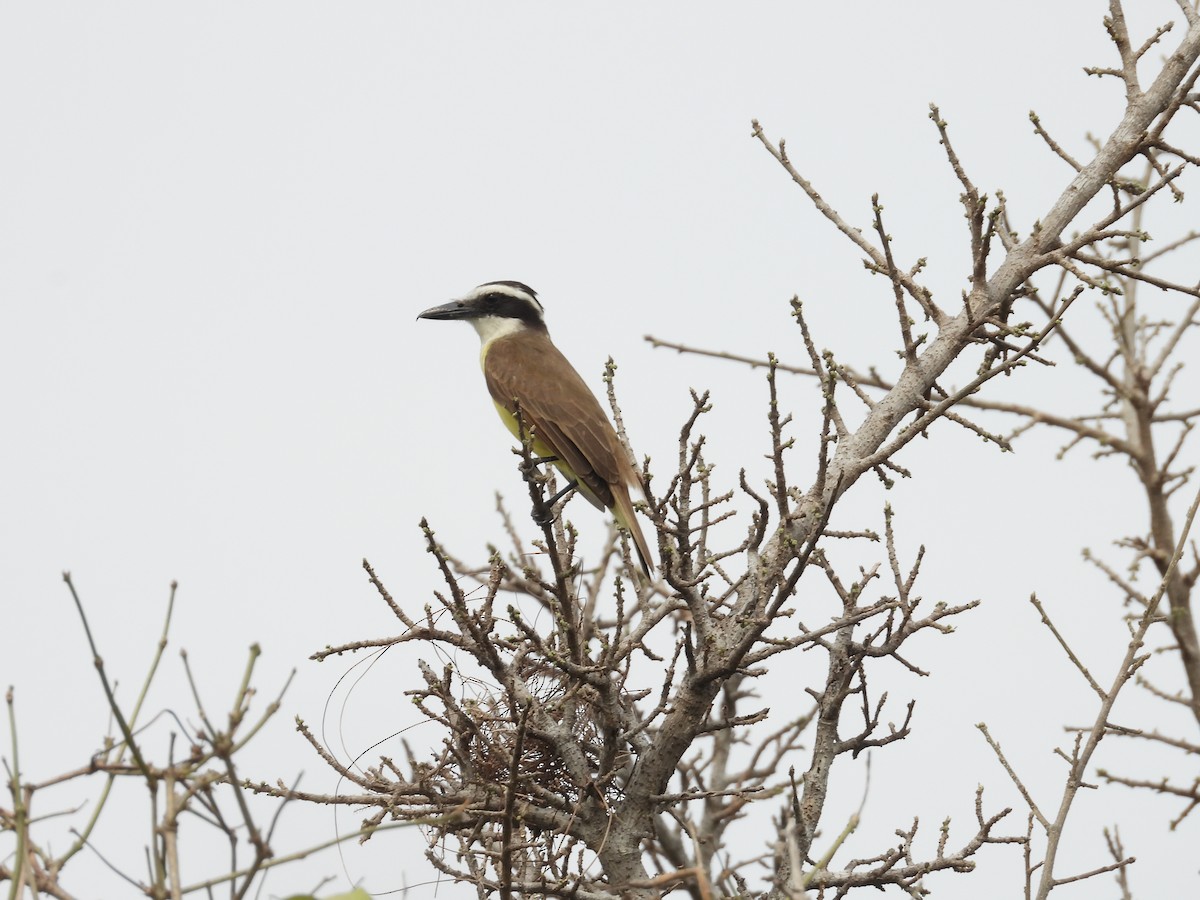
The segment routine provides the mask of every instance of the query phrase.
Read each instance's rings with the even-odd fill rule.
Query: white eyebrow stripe
[[[480,285],[461,298],[465,301],[471,301],[492,294],[500,294],[528,304],[540,313],[545,310],[531,288],[527,291],[508,284],[497,282],[493,282]]]

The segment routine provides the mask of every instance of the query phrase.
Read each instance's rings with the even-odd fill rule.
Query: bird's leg
[[[530,460],[532,465],[539,465],[558,461],[559,457],[552,455],[541,457],[535,457]]]
[[[576,489],[578,485],[578,481],[572,480],[566,486],[547,501],[545,505],[545,515],[540,515],[536,512],[533,513],[533,518],[536,524],[543,527],[552,523],[555,518],[553,510],[558,501],[565,497]]]

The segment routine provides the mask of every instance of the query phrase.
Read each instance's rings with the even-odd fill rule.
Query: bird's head
[[[418,318],[437,320],[464,320],[472,324],[485,344],[496,338],[525,329],[546,330],[542,307],[533,289],[518,281],[496,281],[479,285],[460,298],[425,310],[419,314]]]

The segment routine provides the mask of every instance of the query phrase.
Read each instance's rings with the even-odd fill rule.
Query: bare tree
[[[1190,602],[1200,562],[1182,563],[1186,530],[1171,519],[1171,496],[1191,474],[1180,454],[1200,410],[1168,404],[1182,342],[1200,307],[1198,288],[1149,273],[1149,264],[1193,245],[1190,232],[1147,253],[1141,217],[1165,196],[1181,200],[1180,176],[1200,159],[1176,145],[1171,125],[1198,108],[1200,18],[1193,3],[1178,0],[1181,38],[1168,49],[1171,22],[1139,41],[1128,33],[1120,2],[1112,0],[1106,22],[1117,63],[1088,72],[1123,84],[1125,111],[1084,159],[1069,154],[1035,116],[1034,128],[1072,171],[1057,201],[1019,222],[1000,191],[992,199],[975,187],[936,106],[929,116],[960,188],[972,263],[960,303],[937,303],[923,281],[924,263],[896,259],[877,196],[869,228],[858,228],[832,208],[757,121],[751,133],[823,216],[862,252],[869,270],[882,276],[898,328],[898,367],[853,366],[819,345],[796,298],[790,307],[808,358],[802,364],[719,355],[767,367],[770,478],[764,486],[719,479],[704,447],[708,394],[694,394],[670,472],[645,464],[646,512],[655,527],[663,580],[651,585],[633,575],[627,546],[615,534],[596,564],[579,563],[572,526],[548,515],[549,481],[525,447],[520,458],[540,536],[527,544],[507,506],[498,506],[509,547],[478,566],[459,560],[421,523],[446,587],[424,604],[396,600],[366,562],[369,578],[403,627],[398,636],[357,641],[316,656],[412,643],[450,648],[458,664],[422,667],[412,701],[445,735],[432,754],[409,746],[402,762],[385,756],[365,771],[343,763],[302,725],[315,750],[356,790],[333,797],[262,784],[255,789],[275,796],[369,808],[366,829],[394,819],[428,827],[431,865],[485,895],[532,894],[589,898],[650,897],[681,889],[699,898],[748,894],[842,896],[856,888],[895,886],[914,897],[928,893],[935,872],[971,872],[984,845],[1013,844],[1022,848],[1028,896],[1046,897],[1056,886],[1112,871],[1128,894],[1120,834],[1110,834],[1111,862],[1084,873],[1060,875],[1054,861],[1073,798],[1087,782],[1096,745],[1107,735],[1165,742],[1194,758],[1196,743],[1112,722],[1113,702],[1146,660],[1147,640],[1162,632],[1187,677],[1187,697],[1144,686],[1200,715],[1200,657]],[[944,419],[1004,448],[1030,427],[1052,427],[1128,460],[1149,505],[1149,528],[1124,544],[1159,580],[1148,591],[1097,558],[1130,607],[1128,652],[1111,678],[1091,675],[1045,612],[1047,622],[1098,697],[1096,716],[1078,729],[1057,813],[1037,801],[992,742],[1029,806],[1024,829],[977,795],[975,825],[962,835],[943,828],[932,856],[916,852],[917,822],[872,857],[833,863],[850,823],[828,823],[825,801],[834,772],[870,748],[885,748],[910,734],[912,703],[897,705],[878,684],[881,660],[923,672],[909,639],[921,631],[944,632],[975,604],[922,606],[916,588],[924,553],[902,560],[891,515],[853,531],[830,528],[833,507],[866,476],[909,477],[901,461],[906,444]],[[1100,381],[1105,399],[1098,410],[1067,416],[987,398],[989,380],[1050,361],[1057,347]],[[782,371],[815,378],[824,402],[815,460],[797,457],[793,422],[775,391]],[[824,660],[802,703],[769,716],[756,699],[755,680],[797,655]],[[1098,291],[1112,347],[1086,348],[1071,328],[1084,293]],[[1108,780],[1180,796],[1189,812],[1199,799],[1192,785],[1107,774]],[[775,816],[773,836],[745,859],[733,854],[755,840],[739,834],[764,807]],[[1166,314],[1145,312],[1138,291],[1160,288],[1174,304]],[[833,543],[858,550],[858,565],[843,565]],[[670,341],[651,339],[656,346],[703,353]],[[620,425],[610,369],[609,400]],[[1011,431],[996,416],[1016,416]]]
[[[189,725],[167,708],[152,716],[146,699],[161,670],[175,605],[176,586],[172,584],[161,635],[133,703],[122,698],[94,638],[82,600],[69,573],[63,577],[78,611],[103,694],[112,716],[113,730],[91,755],[81,748],[81,766],[34,782],[22,767],[14,688],[6,694],[12,745],[4,763],[10,806],[0,808],[1,881],[9,898],[50,896],[60,900],[97,895],[85,875],[73,876],[76,860],[85,855],[96,856],[136,894],[163,900],[198,894],[242,898],[255,895],[269,872],[358,835],[345,833],[316,845],[283,852],[275,850],[275,832],[286,804],[262,805],[243,785],[240,763],[245,748],[277,714],[286,685],[260,712],[251,714],[256,692],[252,679],[261,649],[251,646],[241,681],[223,721],[209,715],[183,650],[182,659],[194,705],[195,724]],[[144,787],[150,827],[142,836],[114,824],[113,798],[127,782]],[[127,871],[109,856],[114,850],[125,853],[140,840],[145,854],[145,872]],[[69,846],[55,850],[51,821],[66,816],[72,821]],[[346,900],[359,900],[366,895],[355,893]],[[201,878],[183,873],[207,872]]]
[[[0,812],[0,834],[12,848],[0,861],[9,896],[74,896],[62,873],[85,849],[103,855],[101,819],[112,785],[130,778],[145,786],[151,809],[146,875],[123,873],[131,888],[156,899],[218,890],[246,897],[268,870],[313,852],[278,853],[271,840],[282,805],[293,800],[366,808],[362,837],[395,823],[424,827],[433,868],[487,896],[653,897],[680,890],[702,900],[717,896],[841,897],[863,887],[926,895],[943,872],[970,873],[985,846],[1009,847],[1030,898],[1105,874],[1130,898],[1132,862],[1115,822],[1093,868],[1066,874],[1058,857],[1076,799],[1085,787],[1150,791],[1170,799],[1172,828],[1200,805],[1200,737],[1150,723],[1114,721],[1115,703],[1131,683],[1200,723],[1200,650],[1193,605],[1200,555],[1188,539],[1200,498],[1174,495],[1192,479],[1187,446],[1200,406],[1173,396],[1200,301],[1194,270],[1195,231],[1152,243],[1143,225],[1165,199],[1182,200],[1182,176],[1200,160],[1177,136],[1179,119],[1200,111],[1200,18],[1195,3],[1177,0],[1180,18],[1143,37],[1130,35],[1118,0],[1105,20],[1116,62],[1087,72],[1123,86],[1125,110],[1083,157],[1034,115],[1033,129],[1070,171],[1070,181],[1049,208],[1020,215],[975,187],[938,108],[930,108],[934,131],[961,189],[971,263],[960,302],[938,303],[925,283],[925,262],[896,259],[878,196],[865,229],[840,216],[757,121],[751,134],[821,215],[863,254],[867,269],[883,278],[885,308],[896,318],[897,363],[857,365],[822,347],[798,298],[790,300],[801,360],[742,357],[652,338],[654,346],[723,357],[766,369],[767,483],[724,476],[706,450],[707,393],[693,393],[670,466],[642,464],[646,515],[655,528],[661,580],[642,579],[623,536],[614,532],[596,561],[584,565],[576,551],[576,532],[554,504],[554,480],[523,440],[518,457],[538,535],[522,533],[525,505],[496,504],[505,540],[479,565],[453,555],[423,520],[424,540],[445,585],[428,601],[397,600],[367,562],[367,577],[400,623],[402,633],[329,648],[315,657],[409,645],[452,650],[441,668],[423,662],[411,701],[443,734],[433,750],[405,745],[405,759],[382,756],[365,770],[341,760],[302,722],[299,729],[323,761],[354,788],[334,796],[245,778],[237,756],[278,709],[278,699],[252,718],[254,649],[224,724],[213,720],[192,683],[197,724],[168,723],[165,749],[152,753],[143,702],[166,645],[167,629],[134,705],[121,701],[95,644],[90,647],[115,727],[102,749],[76,770],[33,783],[21,768],[13,692],[7,695],[13,743],[6,771],[10,801]],[[920,850],[916,817],[870,855],[846,860],[843,845],[860,820],[834,821],[825,803],[836,777],[913,733],[914,702],[893,698],[888,666],[931,675],[915,636],[946,634],[977,602],[924,602],[918,586],[926,554],[903,555],[893,512],[846,529],[831,526],[837,503],[873,474],[886,484],[910,476],[902,459],[909,440],[960,427],[1003,449],[1036,427],[1065,434],[1062,455],[1090,446],[1096,456],[1123,458],[1146,505],[1145,526],[1119,539],[1126,565],[1088,553],[1123,601],[1127,643],[1122,658],[1088,665],[1050,603],[1031,598],[1042,620],[1097,701],[1057,751],[1068,767],[1056,797],[1039,796],[986,724],[980,730],[1026,806],[1020,815],[995,806],[978,790],[970,828],[941,827],[932,853]],[[1019,372],[1032,397],[1038,367],[1057,361],[1077,365],[1100,385],[1099,402],[1069,414],[989,396],[989,381]],[[96,782],[98,799],[63,853],[41,838],[43,808],[55,789]],[[1181,777],[1098,768],[1096,753],[1104,739],[1165,747],[1182,754]],[[221,838],[227,853],[204,879],[187,882],[180,868],[182,822],[193,822]],[[819,430],[805,435],[779,398],[781,377],[809,378],[823,397]],[[785,667],[797,686],[790,704],[765,707],[760,684]],[[1075,326],[1091,307],[1107,326],[1100,342]],[[607,398],[624,436],[610,365]],[[252,793],[281,801],[264,813]],[[801,456],[798,438],[810,438],[816,455]]]

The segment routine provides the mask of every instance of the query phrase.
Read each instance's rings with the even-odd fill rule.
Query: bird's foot
[[[559,500],[564,498],[577,488],[577,481],[572,480],[563,489],[558,492],[546,502],[543,508],[545,512],[540,512],[536,510],[531,514],[535,524],[541,527],[546,527],[553,523],[556,517],[554,509]]]

